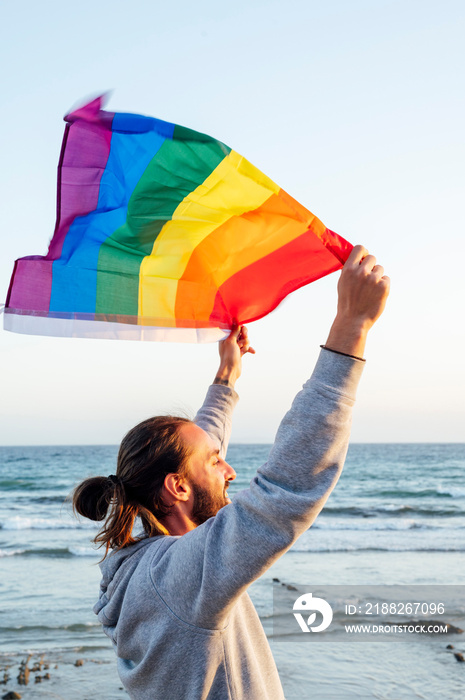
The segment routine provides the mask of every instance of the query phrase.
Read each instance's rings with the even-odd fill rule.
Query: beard
[[[200,525],[217,514],[219,510],[230,502],[226,494],[226,485],[222,495],[213,494],[208,490],[201,487],[194,483],[191,484],[194,496],[191,519],[196,525]]]

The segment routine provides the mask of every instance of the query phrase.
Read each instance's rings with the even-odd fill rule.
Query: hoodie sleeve
[[[153,584],[170,609],[185,622],[208,629],[224,628],[229,611],[239,595],[274,563],[316,519],[340,475],[347,451],[356,388],[364,366],[363,362],[322,350],[312,376],[295,398],[291,408],[282,420],[268,460],[257,472],[249,487],[236,495],[232,503],[221,509],[215,517],[174,541],[161,558],[153,562],[151,573]]]
[[[222,385],[214,384],[209,387],[203,404],[196,416],[194,422],[219,443],[220,455],[224,460],[226,454],[232,427],[232,413],[239,399],[238,395],[232,388]]]

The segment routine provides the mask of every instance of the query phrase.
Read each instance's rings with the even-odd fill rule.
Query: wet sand
[[[128,697],[117,675],[115,662],[89,654],[46,652],[42,653],[4,655],[0,656],[0,699],[11,700],[18,698],[33,700],[46,698],[64,700],[112,700],[123,699]]]

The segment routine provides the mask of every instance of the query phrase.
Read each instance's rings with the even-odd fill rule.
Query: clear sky
[[[15,258],[45,253],[54,227],[57,165],[64,126],[61,118],[75,103],[112,89],[107,109],[151,115],[211,134],[241,153],[337,232],[374,253],[393,281],[388,308],[372,332],[366,354],[368,360],[354,418],[353,441],[465,441],[464,222],[464,134],[465,4],[459,0],[360,0],[212,1],[159,3],[154,0],[82,0],[78,3],[20,1],[3,3],[0,11],[2,80],[1,138],[2,248],[0,259],[0,300],[4,302]],[[0,444],[118,443],[125,431],[147,416],[168,411],[195,412],[216,369],[217,345],[185,345],[20,336],[0,330]],[[311,371],[335,312],[337,273],[290,295],[276,311],[248,328],[258,354],[246,357],[233,436],[235,442],[271,442],[283,413]]]

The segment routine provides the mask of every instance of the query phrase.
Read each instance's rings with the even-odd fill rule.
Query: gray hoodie
[[[133,700],[281,700],[284,696],[275,663],[259,618],[246,591],[250,584],[265,572],[313,522],[323,507],[340,474],[347,450],[355,392],[364,363],[323,349],[310,380],[306,383],[281,423],[268,460],[257,472],[249,487],[241,492],[213,518],[183,536],[163,536],[144,539],[136,544],[114,552],[101,563],[102,576],[100,598],[94,610],[115,647],[121,680]],[[230,432],[232,411],[238,397],[234,391],[220,384],[209,387],[206,399],[196,418],[196,423],[217,440],[224,457]]]

